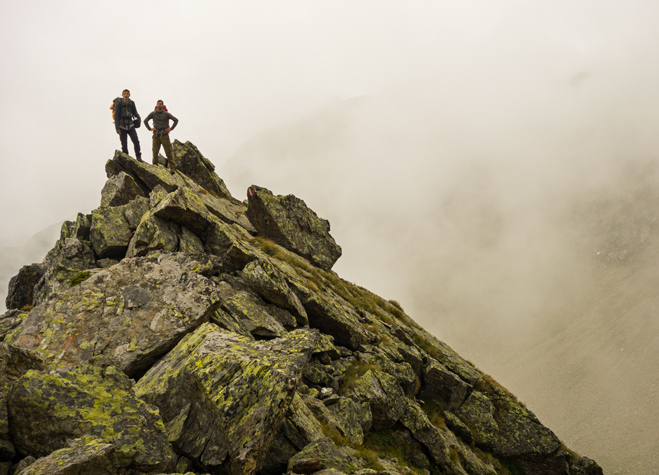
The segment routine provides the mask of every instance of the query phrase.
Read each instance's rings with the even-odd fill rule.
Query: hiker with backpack
[[[141,162],[141,149],[136,130],[141,124],[141,119],[136,107],[135,102],[130,99],[130,90],[124,89],[122,93],[122,98],[116,98],[112,106],[116,132],[120,135],[120,139],[123,153],[128,154],[127,138],[130,137],[134,147],[136,159]]]
[[[145,124],[148,129],[153,132],[152,146],[153,156],[153,164],[158,166],[158,154],[162,144],[167,158],[167,165],[173,173],[176,171],[176,165],[173,159],[172,145],[169,136],[169,132],[173,130],[178,123],[178,119],[168,112],[163,100],[158,100],[155,109],[145,119]],[[153,128],[150,127],[149,122],[153,118]],[[169,121],[173,120],[173,124],[170,128]]]

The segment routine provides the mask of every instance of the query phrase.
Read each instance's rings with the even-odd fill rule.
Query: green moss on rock
[[[114,367],[96,359],[94,364],[83,364],[70,372],[61,374],[29,371],[14,385],[8,404],[14,443],[22,453],[41,457],[68,446],[68,440],[81,437],[95,437],[115,447],[117,463],[125,467],[165,470],[172,467],[174,455],[167,440],[164,426],[157,411],[136,397],[129,379]]]

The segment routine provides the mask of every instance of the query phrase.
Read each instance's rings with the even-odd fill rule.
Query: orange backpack
[[[114,99],[112,104],[110,107],[110,108],[112,111],[112,116],[113,122],[114,124],[115,112],[115,107],[116,103],[122,99],[121,97],[118,97]]]

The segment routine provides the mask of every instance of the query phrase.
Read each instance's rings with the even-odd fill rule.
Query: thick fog
[[[659,436],[659,412],[652,396],[659,387],[654,368],[659,364],[659,324],[656,319],[658,277],[659,163],[654,143],[656,116],[630,87],[626,104],[615,88],[624,82],[619,76],[595,75],[583,83],[536,80],[532,89],[500,82],[501,96],[488,96],[455,83],[449,93],[424,83],[345,101],[333,100],[301,119],[268,130],[239,149],[221,171],[231,189],[242,189],[253,183],[270,187],[277,194],[295,193],[332,223],[332,233],[345,252],[334,268],[340,275],[397,301],[424,326],[512,390],[573,449],[597,459],[609,473],[652,473],[657,462],[652,444]]]
[[[333,235],[344,250],[334,269],[343,277],[402,304],[414,319],[518,395],[569,447],[602,463],[606,473],[651,473],[657,462],[651,444],[658,438],[659,414],[651,398],[659,387],[656,375],[658,325],[654,323],[657,244],[659,94],[658,35],[659,7],[648,1],[531,2],[527,1],[403,2],[372,1],[180,2],[27,2],[0,4],[4,95],[0,109],[1,166],[0,247],[14,259],[2,269],[2,277],[15,273],[17,248],[40,230],[98,206],[105,177],[103,165],[119,146],[108,106],[128,87],[143,118],[161,98],[180,122],[171,137],[194,143],[215,165],[234,195],[242,200],[250,183],[263,186],[278,194],[295,194],[331,223]],[[150,160],[150,137],[143,127],[139,132],[145,160]]]

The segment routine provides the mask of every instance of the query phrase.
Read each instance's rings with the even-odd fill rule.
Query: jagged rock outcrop
[[[341,249],[329,233],[330,225],[328,221],[317,216],[315,212],[309,209],[303,201],[293,195],[281,196],[275,196],[267,189],[253,185],[248,189],[248,202],[247,217],[261,235],[266,237],[278,244],[306,258],[313,264],[328,271],[342,254]]]
[[[81,364],[70,372],[54,373],[31,370],[24,374],[13,386],[8,399],[8,408],[12,441],[19,452],[36,457],[52,457],[55,451],[68,448],[73,451],[65,455],[61,453],[56,456],[60,460],[80,456],[78,449],[88,451],[91,445],[112,444],[114,450],[102,450],[103,457],[107,459],[116,470],[128,467],[147,472],[162,472],[176,468],[176,458],[169,442],[160,416],[156,409],[137,397],[127,376],[115,367],[101,360],[88,364]]]
[[[43,370],[43,363],[37,356],[30,352],[4,343],[0,343],[0,461],[5,461],[10,460],[16,455],[14,438],[10,437],[9,428],[9,417],[7,404],[10,390],[18,379],[30,370]]]
[[[597,475],[603,473],[594,461],[573,454],[514,396],[419,326],[397,305],[342,279],[330,270],[341,251],[329,234],[329,225],[295,197],[276,197],[266,189],[252,186],[247,204],[233,199],[207,159],[191,143],[174,143],[178,172],[140,162],[118,152],[106,165],[108,177],[99,208],[62,226],[61,236],[43,262],[21,270],[9,292],[12,305],[0,322],[0,475],[189,473],[200,474],[458,474],[462,475],[525,474]]]
[[[34,263],[22,267],[17,275],[12,278],[9,283],[8,297],[6,299],[6,305],[7,309],[20,309],[26,306],[31,306],[34,299],[34,289],[36,285],[43,276],[45,271],[45,266],[38,263]]]
[[[183,337],[208,320],[219,306],[216,284],[194,271],[205,266],[212,266],[212,261],[194,259],[185,254],[168,254],[137,259],[125,259],[121,263],[91,275],[86,281],[59,294],[58,298],[41,303],[26,317],[21,327],[6,338],[8,342],[27,349],[32,349],[46,359],[49,366],[68,369],[99,355],[111,356],[121,370],[132,376],[147,369]]]

